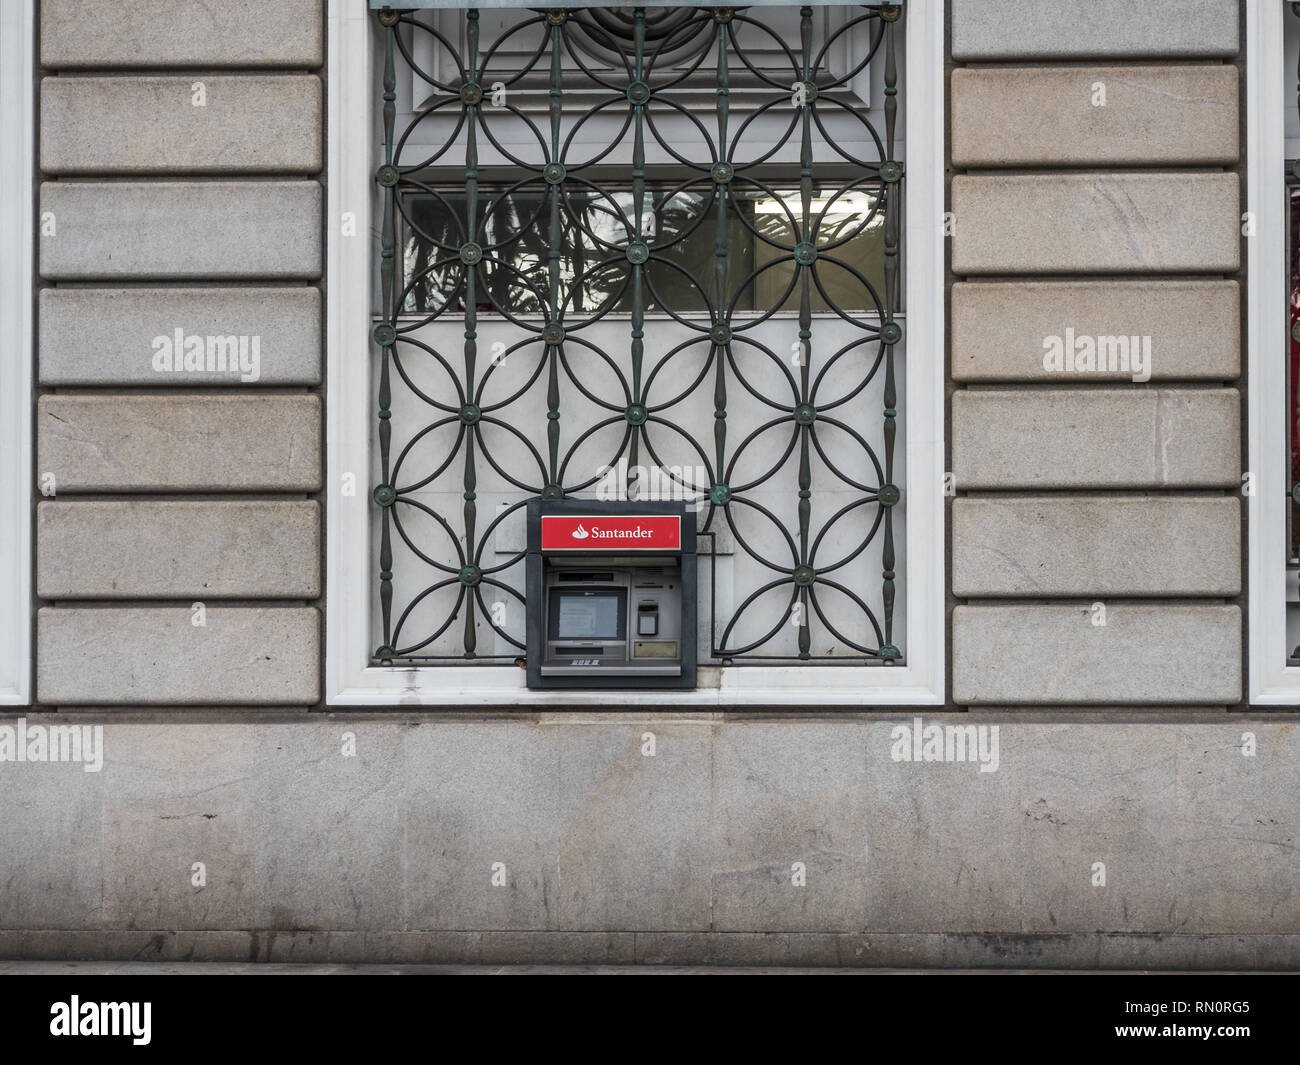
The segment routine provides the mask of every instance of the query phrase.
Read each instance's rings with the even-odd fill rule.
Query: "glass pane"
[[[719,206],[710,182],[699,188],[653,184],[642,195],[640,237],[650,246],[646,311],[706,312],[717,305],[720,291],[734,314],[800,308],[793,247],[805,238],[819,249],[809,298],[812,312],[879,313],[884,297],[884,219],[876,185],[861,182],[817,188],[809,201],[806,226],[800,191],[787,187],[735,189],[722,208],[724,238],[719,242]],[[481,189],[474,238],[486,254],[474,280],[479,313],[548,314],[552,300],[562,316],[632,311],[625,250],[639,226],[633,190],[628,185],[560,192],[538,188]],[[469,239],[464,189],[410,194],[404,198],[405,313],[463,312],[461,244]],[[725,249],[726,281],[722,287],[717,267],[719,246]],[[557,251],[555,282],[551,281],[551,250]]]

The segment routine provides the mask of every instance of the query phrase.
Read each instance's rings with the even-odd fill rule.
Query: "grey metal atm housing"
[[[695,688],[697,670],[695,517],[682,502],[622,502],[534,499],[527,507],[527,683],[530,688],[593,689]],[[598,548],[590,541],[576,541],[563,549],[543,549],[543,516],[570,518],[589,525],[586,519],[676,516],[680,519],[680,549],[651,548],[644,551]]]

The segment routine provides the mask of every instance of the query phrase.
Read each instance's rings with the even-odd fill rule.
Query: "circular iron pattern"
[[[372,337],[376,343],[383,347],[387,347],[391,346],[395,343],[397,335],[395,327],[390,323],[386,322],[382,322],[374,326],[372,333]]]
[[[659,60],[681,62],[688,56],[696,55],[709,44],[708,35],[701,32],[705,22],[697,18],[697,9],[686,7],[642,8],[639,18],[636,9],[609,7],[597,7],[583,10],[584,18],[577,20],[585,34],[575,42],[594,57],[635,57],[637,50],[638,22],[645,44],[645,50]]]
[[[848,29],[823,33],[815,11],[801,10],[802,32],[775,42],[760,13],[721,8],[593,8],[534,11],[541,45],[534,55],[502,43],[515,15],[496,30],[481,22],[477,58],[468,55],[466,12],[447,16],[459,32],[436,37],[415,18],[403,22],[466,81],[448,86],[454,104],[422,130],[395,128],[387,141],[401,233],[393,254],[394,300],[376,326],[404,324],[375,370],[397,395],[374,415],[391,426],[392,444],[379,443],[387,483],[374,490],[385,534],[401,557],[376,569],[393,602],[381,608],[381,648],[397,662],[476,658],[512,662],[525,648],[521,608],[497,624],[493,604],[504,597],[525,604],[521,556],[503,558],[494,547],[505,507],[519,509],[525,500],[586,497],[599,490],[590,471],[634,462],[657,473],[696,465],[682,497],[699,500],[699,529],[729,536],[735,545],[734,598],[715,603],[702,658],[721,663],[902,658],[892,638],[894,533],[887,512],[902,496],[892,481],[894,437],[886,428],[899,409],[891,371],[901,327],[886,320],[881,275],[898,291],[898,259],[856,258],[844,225],[818,206],[805,218],[797,163],[776,171],[772,158],[800,159],[800,104],[812,104],[815,200],[821,204],[861,189],[873,205],[860,225],[900,230],[901,197],[886,190],[903,176],[890,132],[876,127],[823,57],[842,54]],[[592,169],[608,141],[556,157],[545,104],[503,117],[494,107],[455,108],[480,103],[497,77],[561,100],[567,122],[584,113],[590,92],[613,97],[602,119],[630,145],[635,129],[658,165],[672,156],[681,165],[676,175],[649,171],[641,203],[629,194],[634,178]],[[699,110],[708,129],[732,106],[728,137],[718,143],[667,142],[663,121],[675,103],[665,92],[693,64],[708,79],[719,47],[727,49],[729,77]],[[748,235],[767,295],[759,297],[752,267],[735,251],[683,266],[675,240],[685,223],[703,228],[705,249],[719,202],[730,228],[740,208],[774,192],[783,200]],[[884,99],[898,96],[882,58],[900,7],[867,5],[850,45],[884,75]],[[772,155],[755,161],[735,104],[737,87],[774,113]],[[423,132],[476,122],[478,149],[461,142],[439,146]],[[494,177],[497,140],[520,145],[536,135],[509,172]],[[789,66],[769,84],[753,82],[755,48]],[[415,496],[398,498],[397,482],[465,501],[431,508]],[[598,57],[599,82],[579,64],[553,65],[554,51]],[[483,373],[486,358],[505,339],[510,370]],[[594,299],[571,280],[592,269],[606,274],[589,292],[622,294]],[[777,312],[796,323],[804,357],[790,370],[791,321],[781,325]],[[797,629],[782,614],[794,593],[809,609]],[[425,53],[405,39],[394,64]],[[548,273],[551,247],[564,248],[560,273]],[[708,218],[680,210],[683,203],[704,205]],[[754,285],[750,303],[737,302],[741,285]],[[408,252],[411,231],[419,232],[414,266]],[[493,494],[479,501],[472,486],[490,484]],[[429,281],[418,292],[410,287],[427,267]],[[831,134],[854,127],[849,141]]]
[[[388,187],[393,187],[397,185],[400,178],[400,173],[397,167],[390,164],[386,164],[379,167],[376,172],[376,180],[381,186]]]

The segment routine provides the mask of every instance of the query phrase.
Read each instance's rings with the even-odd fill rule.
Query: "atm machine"
[[[543,689],[594,689],[694,688],[696,684],[696,533],[694,516],[683,502],[620,502],[534,499],[527,508],[527,685]]]

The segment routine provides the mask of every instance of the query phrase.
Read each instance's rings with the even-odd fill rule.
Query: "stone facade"
[[[776,710],[588,713],[492,708],[340,714],[322,704],[322,607],[329,593],[321,510],[331,504],[322,458],[325,156],[327,0],[132,0],[111,5],[39,0],[39,205],[59,227],[38,243],[36,468],[57,490],[35,495],[36,697],[27,725],[105,725],[104,771],[57,765],[0,767],[0,956],[275,960],[757,962],[878,965],[1300,968],[1295,848],[1300,755],[1289,714],[1259,715],[1243,703],[1242,312],[1243,7],[1235,0],[949,0],[950,291],[949,320],[948,700],[945,706],[797,713]],[[150,342],[180,326],[187,334],[260,335],[265,353],[256,380],[209,368],[159,377]],[[1045,370],[1044,337],[1065,332],[1150,338],[1150,374]],[[917,760],[928,725],[973,745],[970,759]],[[997,728],[997,766],[978,758],[977,730]]]

